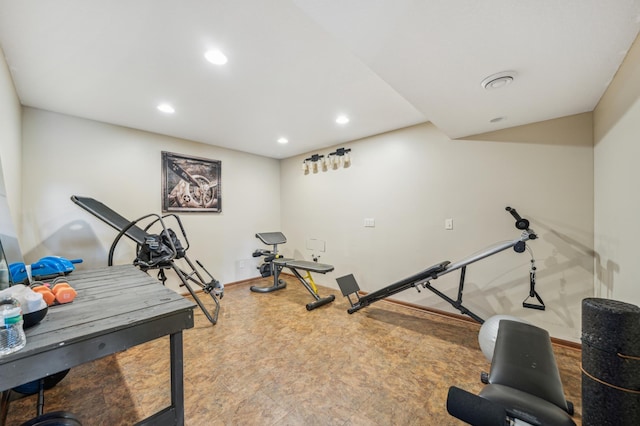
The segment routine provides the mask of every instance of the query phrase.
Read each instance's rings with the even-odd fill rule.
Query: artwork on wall
[[[162,211],[166,213],[171,212],[221,212],[221,161],[182,155],[163,151],[162,156]]]

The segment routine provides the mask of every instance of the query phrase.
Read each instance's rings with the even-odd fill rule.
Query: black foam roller
[[[582,425],[587,426],[620,425],[640,425],[640,307],[620,301],[598,298],[585,298],[582,303]]]

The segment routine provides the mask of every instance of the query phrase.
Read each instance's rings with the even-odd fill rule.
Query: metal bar
[[[466,271],[466,266],[461,267],[461,274],[459,283],[457,301],[458,303],[462,303],[463,291],[465,277]]]
[[[480,252],[465,258],[457,262],[450,264],[443,273],[438,273],[436,277],[456,270],[462,267],[478,261],[507,249],[513,247],[518,243],[527,241],[531,238],[532,232],[524,230],[519,238],[514,240],[496,244]]]
[[[485,322],[483,319],[465,307],[460,303],[452,299],[432,286],[428,280],[427,282],[423,283],[423,287],[428,289],[441,298],[448,302],[454,307],[460,311],[460,312],[469,316],[481,324]]]
[[[320,299],[319,295],[315,293],[309,284],[296,269],[292,267],[288,267],[288,268],[296,277],[309,292],[314,298],[316,301],[320,300]]]
[[[211,323],[215,325],[217,322],[220,306],[216,298],[212,295],[216,303],[216,307],[213,316],[209,313],[204,305],[198,296],[191,287],[189,283],[187,278],[185,278],[186,274],[173,262],[170,263],[172,269],[174,270],[183,284],[187,289],[204,314]]]
[[[176,411],[176,426],[184,426],[184,401],[183,378],[183,338],[182,331],[170,335],[171,373],[171,402]]]

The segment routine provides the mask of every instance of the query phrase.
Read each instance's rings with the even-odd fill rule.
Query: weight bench
[[[457,267],[452,268],[450,261],[444,261],[420,272],[376,291],[367,294],[363,296],[359,295],[360,288],[352,274],[343,277],[337,278],[337,282],[343,294],[348,300],[351,306],[347,311],[350,314],[368,306],[373,303],[386,298],[400,292],[413,288],[420,292],[420,288],[424,288],[429,290],[448,302],[462,313],[467,315],[480,323],[484,323],[483,319],[471,311],[462,304],[464,281],[466,266],[461,267],[461,276],[456,301],[432,286],[430,281],[459,268]],[[356,297],[355,302],[350,298],[354,293]]]
[[[344,297],[347,297],[351,306],[347,312],[351,314],[375,302],[400,292],[413,288],[420,292],[422,287],[427,289],[449,303],[455,308],[482,324],[485,321],[462,304],[464,285],[467,266],[483,259],[511,248],[517,253],[522,253],[528,249],[526,242],[537,238],[537,234],[529,227],[529,221],[521,217],[516,210],[510,207],[505,208],[516,220],[515,227],[521,231],[520,236],[514,240],[499,242],[456,262],[443,261],[420,272],[376,291],[363,296],[359,294],[360,289],[353,276],[349,275],[336,279]],[[441,276],[453,272],[460,269],[460,276],[457,295],[456,299],[451,298],[433,286],[430,282]],[[540,310],[545,310],[545,305],[535,289],[535,280],[536,272],[535,261],[531,253],[530,284],[529,296],[523,302],[523,307]],[[531,303],[526,300],[533,297],[538,303]],[[356,295],[356,302],[352,301],[350,295]]]
[[[189,244],[182,222],[177,215],[173,214],[162,216],[155,214],[146,215],[133,221],[128,220],[102,203],[92,198],[72,195],[71,200],[79,206],[119,231],[111,246],[108,258],[108,266],[112,266],[115,248],[122,236],[126,236],[137,244],[136,258],[132,263],[145,272],[152,269],[158,269],[158,278],[164,285],[167,278],[163,269],[172,269],[181,281],[181,286],[185,287],[211,323],[216,324],[220,308],[219,300],[224,296],[224,286],[212,276],[206,268],[196,259],[197,264],[211,279],[207,281],[186,254]],[[197,284],[205,294],[209,294],[215,303],[215,309],[212,316],[208,311],[189,283]],[[163,219],[171,217],[177,222],[185,242],[185,247],[178,239],[174,231],[166,227]],[[158,234],[151,234],[147,231],[158,222],[163,230]],[[175,263],[179,259],[183,259],[190,271],[189,273]],[[143,229],[136,225],[141,221],[150,218],[154,219]]]
[[[481,379],[487,386],[477,395],[454,386],[449,388],[447,403],[447,410],[451,415],[472,425],[504,425],[511,421],[521,424],[557,426],[576,426],[571,417],[573,413],[573,404],[566,401],[558,369],[555,360],[548,332],[532,325],[516,321],[500,320],[491,366],[490,374],[482,373]]]
[[[315,301],[307,304],[305,308],[309,311],[329,303],[335,300],[335,295],[330,295],[323,298],[319,296],[317,287],[310,273],[313,272],[325,274],[334,270],[334,266],[313,261],[298,260],[280,257],[278,253],[277,246],[287,242],[286,238],[282,232],[269,232],[267,233],[257,233],[255,237],[259,239],[265,244],[274,246],[272,251],[257,250],[254,254],[255,257],[262,255],[268,256],[266,262],[272,266],[269,269],[273,277],[273,285],[269,287],[250,286],[250,290],[254,292],[263,293],[271,292],[282,289],[286,287],[286,282],[280,278],[280,273],[284,268],[288,268],[293,274],[310,293],[314,297]],[[299,271],[307,271],[304,277]]]

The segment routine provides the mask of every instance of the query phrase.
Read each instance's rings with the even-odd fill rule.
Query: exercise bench
[[[265,233],[256,233],[256,238],[260,239],[264,244],[274,246],[272,251],[257,250],[253,256],[266,255],[266,262],[271,265],[269,269],[273,278],[273,285],[268,287],[251,286],[249,290],[259,293],[268,293],[286,288],[286,282],[280,278],[280,273],[284,268],[288,268],[291,272],[309,292],[316,301],[307,304],[305,308],[309,311],[329,303],[335,300],[335,295],[330,295],[323,298],[319,296],[317,287],[311,275],[311,272],[325,274],[334,270],[334,266],[311,261],[299,260],[281,257],[278,252],[277,245],[286,243],[286,238],[282,232],[269,232]],[[304,277],[299,271],[305,271]]]
[[[472,425],[500,425],[511,424],[557,426],[576,426],[572,418],[574,405],[566,400],[548,332],[535,326],[517,321],[502,319],[499,324],[491,365],[490,373],[481,373],[481,381],[488,385],[477,395],[452,385],[448,391],[447,408],[449,414]]]
[[[522,232],[518,238],[511,240],[499,242],[456,262],[442,261],[420,272],[373,292],[360,296],[360,288],[352,274],[336,279],[344,297],[348,299],[351,307],[346,311],[351,314],[376,302],[403,291],[410,289],[414,289],[421,293],[421,288],[429,290],[465,315],[469,316],[481,324],[485,321],[479,316],[463,305],[463,295],[467,266],[483,259],[511,248],[517,253],[522,253],[527,249],[531,255],[531,264],[529,276],[530,282],[530,288],[528,296],[523,302],[523,307],[532,309],[545,310],[545,305],[535,288],[536,267],[532,252],[526,244],[527,241],[537,239],[537,234],[529,228],[530,222],[519,215],[516,210],[510,207],[506,207],[506,211],[510,213],[516,221],[514,226]],[[434,286],[431,282],[440,277],[460,269],[460,276],[456,300],[448,296]],[[529,298],[534,298],[538,303],[530,303]],[[351,299],[351,295],[355,295],[355,301]]]

